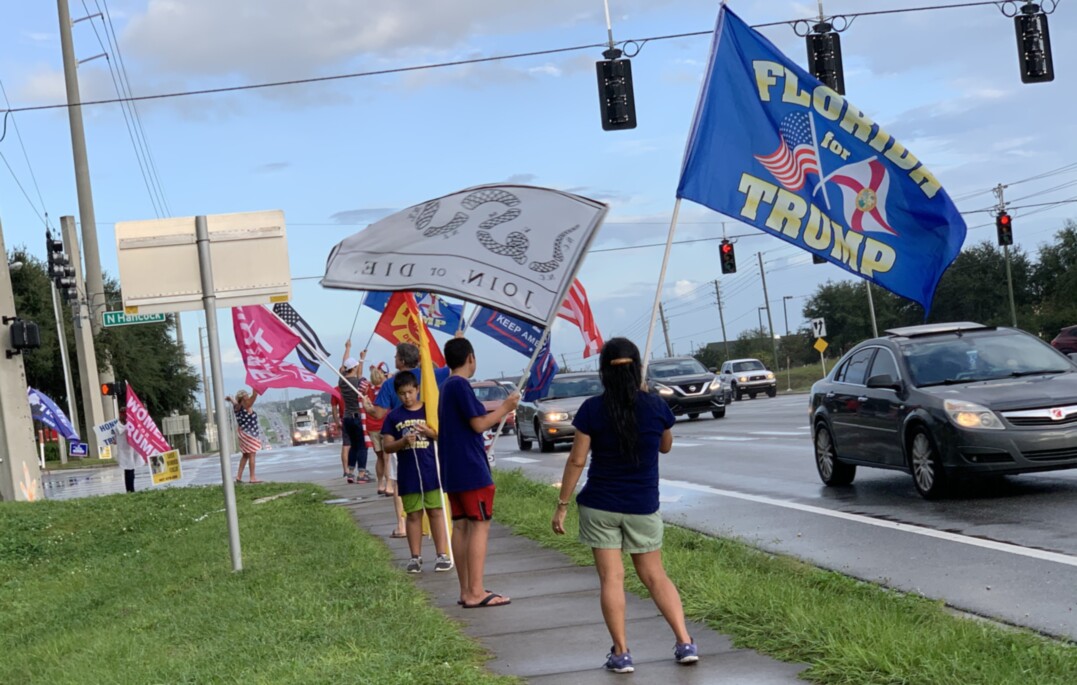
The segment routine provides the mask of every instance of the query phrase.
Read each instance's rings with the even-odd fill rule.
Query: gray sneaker
[[[422,567],[422,560],[421,556],[415,556],[410,559],[406,567],[406,571],[409,573],[421,573]]]
[[[453,562],[447,554],[441,554],[437,556],[434,566],[435,572],[446,572],[453,569]]]

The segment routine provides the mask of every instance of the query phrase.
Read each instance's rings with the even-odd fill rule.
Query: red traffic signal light
[[[103,396],[114,396],[118,394],[118,389],[116,383],[101,383],[101,392]]]
[[[736,261],[734,247],[732,243],[727,240],[723,240],[720,246],[720,254],[721,272],[724,274],[736,273]]]
[[[1003,210],[996,218],[997,241],[1000,246],[1008,246],[1013,244],[1013,236],[1012,217]]]

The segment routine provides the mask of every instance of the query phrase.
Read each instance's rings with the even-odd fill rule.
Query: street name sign
[[[123,311],[110,311],[102,313],[103,327],[109,327],[147,323],[158,323],[165,322],[167,318],[166,314],[162,313],[140,314],[128,314]]]

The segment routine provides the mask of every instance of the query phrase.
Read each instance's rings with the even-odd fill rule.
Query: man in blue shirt
[[[365,407],[366,412],[376,420],[382,419],[392,410],[403,405],[397,394],[391,377],[381,387],[373,403],[366,402]],[[397,371],[410,371],[416,378],[421,388],[421,370],[419,366],[420,360],[418,347],[410,343],[399,343],[396,348],[395,363]],[[435,378],[439,389],[450,376],[450,368],[435,368]]]

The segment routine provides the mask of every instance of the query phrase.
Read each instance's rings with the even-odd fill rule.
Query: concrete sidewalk
[[[729,638],[691,621],[689,629],[699,647],[700,661],[692,667],[674,663],[672,632],[651,601],[629,594],[627,605],[628,640],[636,671],[623,676],[606,672],[603,667],[611,642],[600,612],[598,577],[593,567],[578,567],[565,555],[543,547],[497,523],[495,513],[485,573],[487,587],[512,599],[510,607],[466,610],[456,605],[459,589],[455,572],[433,573],[433,542],[423,539],[424,572],[413,576],[432,602],[495,656],[487,665],[494,672],[519,676],[536,685],[553,685],[625,682],[629,683],[763,685],[803,683],[796,675],[806,666],[783,663],[750,650],[733,648]],[[338,479],[320,484],[328,488],[350,512],[360,528],[384,539],[403,573],[409,554],[405,540],[388,537],[395,526],[392,499],[376,496],[374,485],[349,485]]]

